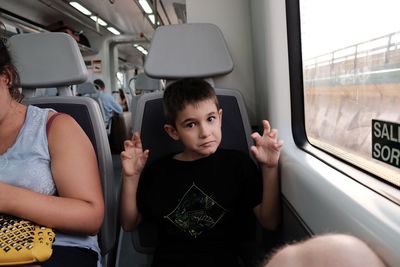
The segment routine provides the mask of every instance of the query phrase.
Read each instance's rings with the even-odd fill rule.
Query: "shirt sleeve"
[[[115,111],[117,113],[121,113],[123,112],[122,108],[115,100],[111,95],[110,97],[110,103],[113,111]]]
[[[149,169],[147,166],[143,171],[140,177],[140,179],[138,185],[137,193],[136,197],[138,210],[139,210],[140,214],[146,217],[147,216],[146,212],[148,209],[148,201],[146,198],[147,194],[143,193],[149,190],[148,186],[149,184]]]

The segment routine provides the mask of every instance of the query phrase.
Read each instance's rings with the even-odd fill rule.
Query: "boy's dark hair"
[[[95,81],[93,82],[97,90],[99,90],[106,87],[105,86],[105,85],[103,81],[99,79],[95,79],[97,80],[93,80]]]
[[[22,100],[23,96],[19,91],[20,80],[19,79],[19,75],[14,65],[13,65],[10,53],[7,47],[7,38],[5,25],[0,21],[0,74],[7,75],[10,80],[8,86],[9,92],[13,99],[19,102]]]
[[[177,115],[177,113],[185,108],[187,104],[195,104],[201,101],[210,99],[214,100],[217,108],[219,111],[219,105],[218,100],[213,87],[209,83],[202,79],[198,78],[184,78],[173,83],[168,86],[165,91],[163,97],[164,111],[167,123],[175,127],[175,122]]]

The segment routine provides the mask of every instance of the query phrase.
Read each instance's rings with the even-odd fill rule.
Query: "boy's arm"
[[[258,220],[262,225],[265,228],[269,230],[274,230],[278,226],[280,217],[280,212],[279,184],[277,167],[270,168],[261,166],[263,179],[263,191],[262,200],[260,204],[256,206],[253,210]]]
[[[123,177],[121,195],[121,204],[120,208],[121,214],[121,224],[124,231],[132,231],[136,229],[141,220],[141,216],[137,207],[136,197],[138,185],[141,173],[147,160],[149,152],[148,150],[143,151],[141,141],[137,132],[132,136],[132,140],[126,140],[124,143],[125,150],[121,153],[121,158],[123,170]]]
[[[263,120],[263,135],[261,136],[257,133],[253,133],[252,136],[256,145],[251,147],[251,151],[259,163],[262,171],[263,187],[263,194],[261,203],[254,208],[254,212],[259,221],[266,229],[272,230],[278,227],[280,215],[280,198],[279,189],[278,166],[280,152],[283,142],[278,140],[278,134],[276,129],[271,129],[268,121]]]

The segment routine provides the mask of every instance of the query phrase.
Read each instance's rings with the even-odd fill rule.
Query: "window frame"
[[[358,166],[339,157],[327,151],[321,149],[313,145],[308,141],[305,128],[304,95],[303,69],[301,39],[300,6],[300,0],[286,0],[286,16],[287,30],[288,52],[289,70],[291,114],[292,118],[291,124],[292,128],[292,133],[295,144],[301,149],[307,153],[315,157],[352,179],[365,186],[400,206],[400,188],[382,178],[363,169]]]

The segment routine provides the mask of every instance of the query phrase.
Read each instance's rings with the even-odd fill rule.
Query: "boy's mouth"
[[[199,146],[204,147],[209,147],[214,145],[215,143],[215,141],[210,141],[203,143]]]

